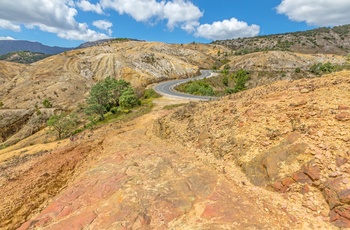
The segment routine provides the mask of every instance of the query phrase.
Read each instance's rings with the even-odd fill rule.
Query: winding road
[[[166,96],[184,99],[197,100],[202,100],[206,101],[207,100],[211,100],[215,99],[215,97],[203,96],[194,95],[182,93],[175,90],[175,88],[177,85],[185,83],[189,81],[197,80],[202,79],[208,77],[215,76],[216,74],[209,70],[201,70],[201,75],[194,78],[175,80],[174,80],[163,82],[155,86],[154,89],[156,92],[164,96]]]

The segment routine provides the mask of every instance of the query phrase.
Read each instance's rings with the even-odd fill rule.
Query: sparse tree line
[[[51,130],[55,132],[60,140],[61,139],[80,131],[82,130],[77,128],[79,125],[85,128],[90,128],[98,122],[105,120],[106,114],[113,114],[129,112],[130,109],[141,104],[140,100],[137,96],[134,89],[131,87],[130,83],[123,80],[119,80],[108,77],[107,78],[98,82],[91,87],[88,97],[86,99],[86,105],[82,106],[82,109],[90,122],[86,122],[84,125],[79,122],[78,115],[75,113],[68,114],[64,113],[52,115],[47,123]],[[52,108],[53,106],[51,102],[46,99],[42,102],[45,108]],[[148,89],[147,93],[150,94]]]

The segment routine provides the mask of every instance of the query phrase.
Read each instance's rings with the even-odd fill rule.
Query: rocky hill
[[[326,63],[330,63],[334,66],[340,68],[349,68],[350,64],[346,57],[340,55],[328,54],[307,54],[284,51],[269,51],[267,52],[259,52],[243,55],[227,57],[226,58],[226,69],[230,71],[235,71],[243,69],[250,73],[250,79],[247,84],[248,89],[272,83],[279,80],[293,80],[303,78],[309,78],[320,77],[311,69],[319,63],[325,64]],[[221,69],[225,68],[223,65]]]
[[[222,40],[214,41],[213,44],[219,44],[230,48],[234,53],[238,55],[262,51],[269,51],[273,50],[288,51],[311,54],[315,54],[319,53],[326,54],[331,54],[346,55],[350,53],[350,25],[344,25],[331,28],[319,28],[303,32],[298,32],[272,35],[247,38],[242,38],[230,40]]]
[[[194,159],[201,159],[214,165],[217,170],[233,180],[237,178],[235,167],[240,168],[245,175],[248,181],[242,180],[243,187],[253,185],[283,194],[284,200],[281,204],[278,200],[281,213],[295,209],[297,204],[301,205],[321,223],[329,222],[340,228],[350,228],[350,208],[349,204],[350,186],[350,155],[349,151],[350,129],[350,113],[349,82],[350,72],[346,71],[314,79],[305,79],[294,81],[283,81],[243,92],[222,99],[218,101],[197,104],[193,103],[155,122],[154,131],[158,136],[171,142],[178,142],[190,148]],[[295,217],[294,222],[298,223],[306,221]],[[275,198],[271,198],[271,203],[276,203]],[[213,207],[220,204],[215,200]],[[294,226],[293,229],[302,229]]]
[[[192,102],[182,107],[171,110],[163,109],[164,105],[184,102],[165,98],[158,100],[152,112],[129,122],[114,122],[93,131],[86,131],[76,136],[75,141],[65,140],[43,144],[31,144],[35,138],[42,138],[43,132],[38,133],[16,145],[0,151],[0,192],[2,196],[0,207],[0,228],[7,229],[157,229],[334,229],[350,227],[349,212],[350,170],[349,158],[350,118],[349,79],[350,71],[323,76],[319,78],[283,81],[249,90],[216,101],[204,102]]]
[[[61,53],[65,51],[71,50],[73,48],[67,48],[54,46],[54,47],[44,45],[38,42],[33,42],[21,40],[0,40],[0,55],[3,55],[12,52],[23,51],[27,51],[39,53],[50,54],[50,55],[55,54]]]

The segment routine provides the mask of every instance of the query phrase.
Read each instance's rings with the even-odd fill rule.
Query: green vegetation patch
[[[142,96],[137,97],[135,90],[131,87],[130,83],[123,80],[108,78],[98,82],[93,86],[91,88],[85,104],[80,104],[80,111],[84,111],[86,116],[80,114],[78,120],[78,116],[74,113],[69,114],[67,113],[56,114],[50,117],[47,124],[51,131],[55,132],[58,139],[61,139],[81,132],[87,129],[93,129],[97,126],[112,122],[130,120],[150,112],[153,106],[152,100],[160,96],[152,89],[146,90]],[[52,106],[51,102],[47,99],[45,99],[42,104],[46,107]]]
[[[191,81],[181,85],[177,87],[178,90],[186,93],[195,95],[204,96],[214,96],[215,94],[213,89],[209,82],[208,83],[207,79],[202,79],[204,80]]]
[[[242,69],[234,72],[229,72],[228,69],[224,69],[219,76],[210,78],[200,79],[202,80],[191,81],[180,85],[175,88],[179,91],[190,94],[204,96],[221,96],[239,92],[245,90],[247,82],[251,79],[248,71]]]
[[[42,53],[39,53],[27,51],[20,51],[16,52],[12,52],[0,56],[0,60],[2,60],[19,63],[26,64],[28,64],[36,62],[50,56],[50,55]]]

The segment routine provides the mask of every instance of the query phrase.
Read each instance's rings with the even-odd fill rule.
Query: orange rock
[[[339,105],[338,108],[338,110],[350,110],[350,107],[345,105]]]
[[[350,120],[350,113],[348,112],[341,112],[341,113],[335,116],[335,119],[339,121],[346,121]]]

